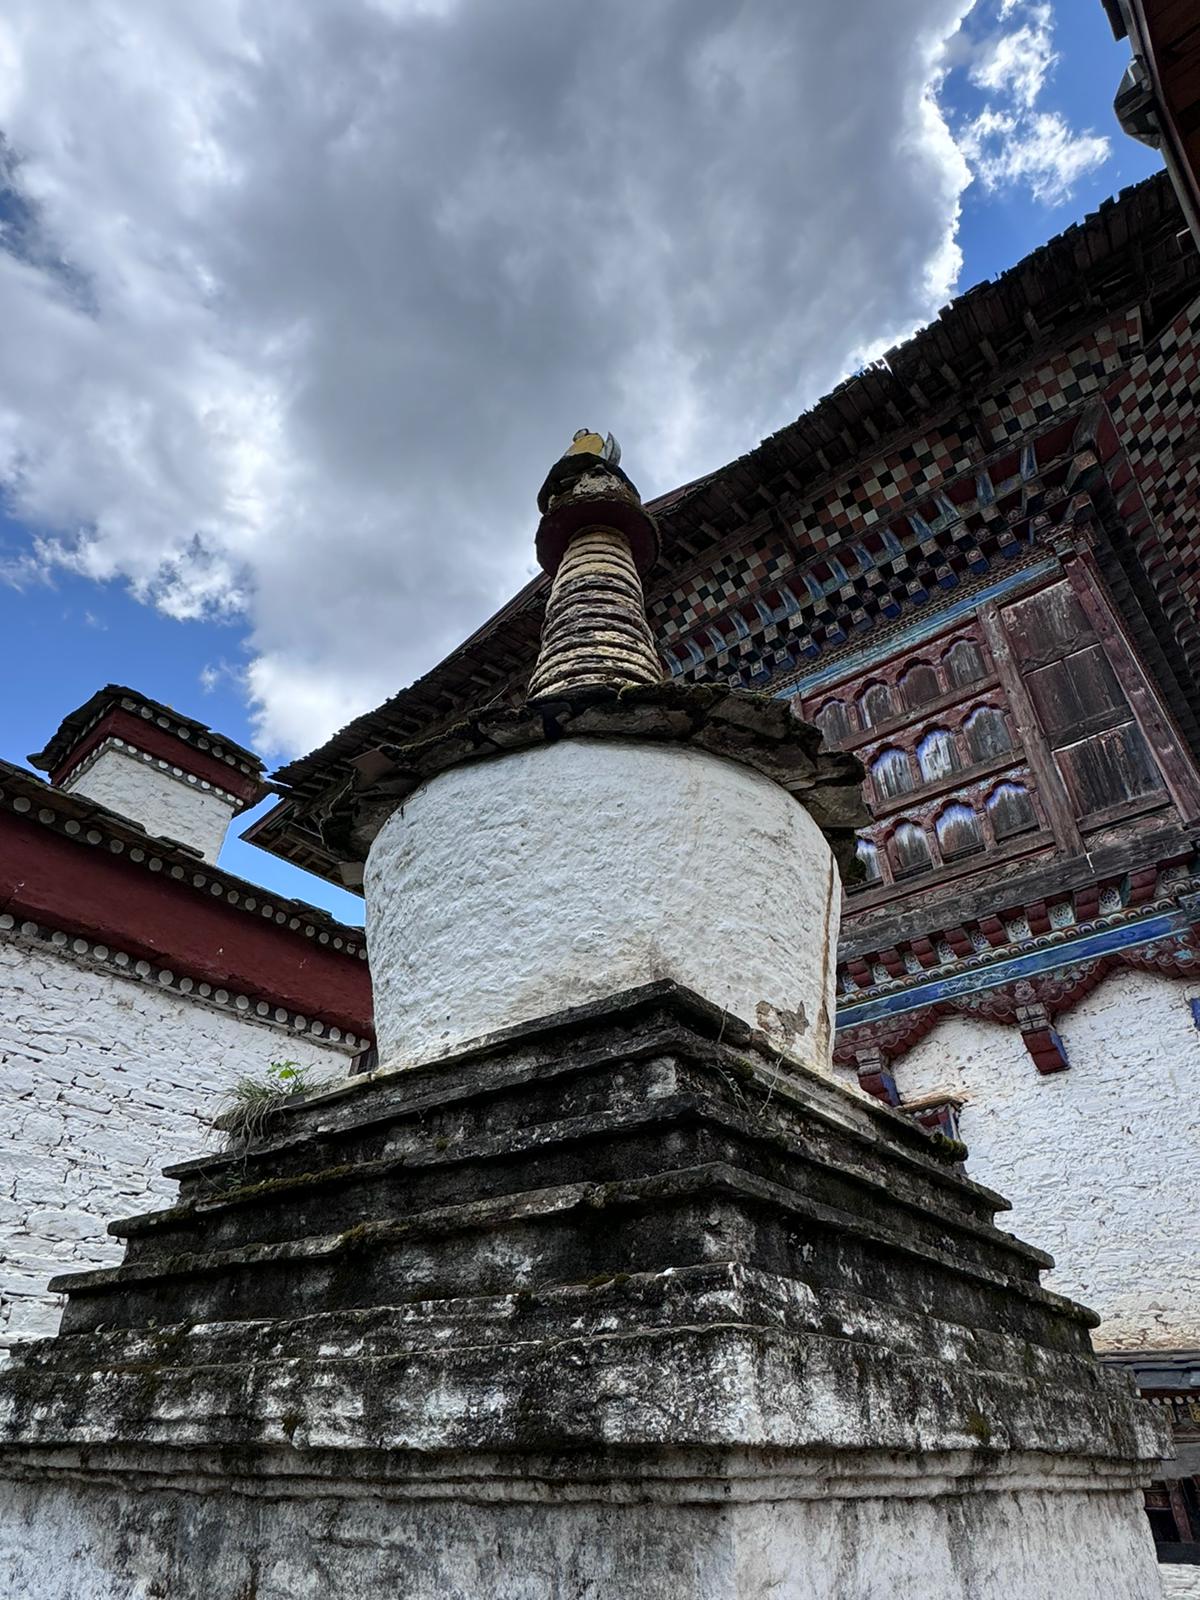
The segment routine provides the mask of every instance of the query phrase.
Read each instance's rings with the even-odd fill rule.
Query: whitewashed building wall
[[[263,1024],[168,990],[91,967],[17,937],[0,940],[0,1356],[16,1340],[55,1333],[62,1301],[46,1292],[46,1281],[57,1273],[120,1262],[121,1244],[105,1234],[108,1221],[173,1202],[176,1186],[161,1176],[162,1165],[220,1146],[210,1124],[224,1093],[240,1075],[263,1076],[271,1061],[288,1059],[317,1066],[324,1077],[344,1074],[351,1060],[348,1049]]]
[[[1196,991],[1170,979],[1130,971],[1113,975],[1055,1024],[1066,1048],[1070,1069],[1050,1076],[1039,1076],[1016,1029],[968,1019],[948,1018],[892,1068],[903,1099],[944,1090],[965,1095],[960,1134],[969,1147],[968,1173],[1008,1197],[1014,1209],[997,1217],[997,1224],[1054,1255],[1057,1267],[1042,1281],[1098,1311],[1105,1321],[1094,1337],[1097,1348],[1115,1350],[1178,1348],[1200,1344],[1200,1210],[1195,1201],[1200,1164],[1200,1039],[1188,1001]]]
[[[199,850],[204,861],[216,863],[237,804],[235,798],[177,767],[118,740],[109,740],[62,783],[63,790],[92,800],[139,823],[150,835],[182,841]]]

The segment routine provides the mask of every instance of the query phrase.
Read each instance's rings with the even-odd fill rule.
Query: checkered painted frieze
[[[1054,504],[1081,405],[1098,397],[1128,362],[1137,337],[1137,319],[1132,315],[1095,332],[979,402],[979,424],[951,420],[847,474],[751,544],[727,552],[650,605],[651,619],[673,674],[761,689],[795,674],[947,593],[979,582],[1029,551],[1035,539],[1034,518]]]
[[[1132,471],[1124,477],[1118,510],[1135,538],[1141,563],[1153,583],[1191,672],[1200,676],[1200,306],[1199,301],[1183,312],[1128,368],[1106,396],[1115,434],[1109,445],[1113,454],[1118,443]]]

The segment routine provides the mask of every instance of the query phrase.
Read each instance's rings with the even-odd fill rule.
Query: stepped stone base
[[[361,1078],[287,1108],[259,1149],[182,1164],[179,1206],[112,1226],[127,1241],[124,1266],[59,1281],[71,1294],[60,1337],[29,1347],[0,1377],[0,1593],[69,1600],[339,1600],[377,1595],[469,1600],[767,1600],[1034,1600],[1151,1600],[1159,1582],[1138,1494],[1164,1447],[1151,1413],[1090,1352],[1091,1314],[1038,1285],[1047,1257],[993,1227],[1002,1199],[960,1175],[961,1149],[761,1047],[760,1038],[684,991],[663,983],[485,1041],[433,1066]]]

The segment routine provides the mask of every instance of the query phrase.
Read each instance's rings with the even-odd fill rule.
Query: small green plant
[[[293,1097],[323,1088],[329,1079],[314,1077],[314,1067],[290,1060],[270,1061],[262,1078],[245,1075],[235,1081],[224,1100],[219,1121],[231,1147],[243,1147],[253,1143],[262,1137],[284,1102]]]

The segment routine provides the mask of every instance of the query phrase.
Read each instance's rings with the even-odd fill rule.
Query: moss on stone
[[[377,1223],[363,1222],[342,1233],[336,1241],[335,1250],[339,1252],[357,1253],[362,1251],[378,1238],[381,1226]]]
[[[209,1210],[216,1204],[238,1205],[253,1201],[264,1196],[275,1195],[291,1190],[346,1180],[371,1169],[351,1164],[341,1164],[299,1174],[270,1179],[217,1191],[205,1200],[195,1202],[186,1209],[194,1214],[197,1205]],[[173,1214],[165,1212],[157,1215],[165,1219]]]
[[[950,1138],[938,1132],[934,1132],[929,1135],[930,1150],[938,1161],[948,1164],[963,1163],[969,1154],[968,1147],[963,1141]]]
[[[965,1424],[966,1429],[982,1446],[987,1447],[991,1442],[993,1431],[988,1419],[981,1413],[977,1411],[973,1411],[968,1414]]]

